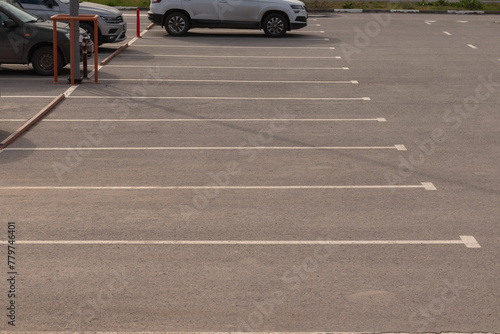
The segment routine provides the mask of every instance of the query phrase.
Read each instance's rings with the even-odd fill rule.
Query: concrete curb
[[[100,66],[104,66],[106,64],[112,59],[126,48],[129,46],[128,42],[127,42],[102,61],[100,62]]]
[[[65,98],[65,94],[60,94],[45,107],[39,112],[34,116],[32,117],[25,123],[8,137],[0,143],[0,150],[4,149],[16,139],[38,122],[42,118],[60,102]]]

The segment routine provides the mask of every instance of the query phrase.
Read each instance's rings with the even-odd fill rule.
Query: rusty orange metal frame
[[[94,77],[95,79],[95,83],[98,83],[98,26],[97,21],[99,17],[98,15],[80,15],[77,17],[62,14],[58,14],[51,17],[50,19],[53,20],[53,40],[54,76],[54,83],[58,83],[57,68],[57,21],[70,21],[70,28],[71,58],[71,85],[74,85],[74,56],[74,21],[94,21],[94,53],[95,73]]]

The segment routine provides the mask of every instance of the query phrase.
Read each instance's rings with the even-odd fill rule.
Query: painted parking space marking
[[[255,40],[262,41],[261,36],[252,35],[248,34],[247,36],[241,37],[243,36],[227,37],[219,36],[207,34],[200,34],[201,36],[190,36],[189,39],[192,40],[197,40],[201,39],[206,40],[214,39],[215,40],[233,40],[231,41],[238,40]],[[169,36],[162,36],[158,37],[154,36],[145,37],[144,40],[151,39],[159,39],[174,40],[178,40],[178,38]],[[329,41],[329,38],[313,38],[301,37],[299,41]],[[278,42],[282,43],[285,42],[295,42],[298,40],[292,39],[282,39]]]
[[[446,31],[443,31],[443,33],[449,36],[453,35],[452,34]]]
[[[192,55],[194,54],[186,55],[179,55],[175,54],[171,55],[159,54],[136,54],[128,52],[120,55],[122,57],[134,57],[138,58],[145,57],[169,57],[192,58],[234,58],[257,59],[276,59],[276,56],[253,56],[243,55],[239,56],[229,55]],[[341,59],[341,56],[280,56],[279,59]]]
[[[16,240],[16,244],[37,245],[203,245],[213,245],[217,246],[232,245],[284,245],[298,246],[305,245],[366,245],[464,245],[468,248],[482,248],[473,236],[460,236],[460,239],[452,240]],[[0,244],[7,244],[9,241],[0,241]]]
[[[332,81],[301,81],[279,80],[271,80],[267,81],[255,80],[229,80],[219,79],[215,80],[205,79],[161,79],[153,78],[155,79],[148,78],[144,79],[124,78],[116,78],[104,79],[100,78],[99,81],[132,82],[188,82],[215,83],[234,83],[257,84],[277,83],[282,84],[356,84],[360,83],[356,80]]]
[[[479,49],[477,47],[471,44],[467,44],[467,46],[473,49]]]
[[[272,50],[289,49],[299,49],[312,50],[310,49],[319,50],[327,50],[336,49],[333,47],[326,47],[328,46],[320,47],[313,47],[315,46],[307,47],[281,46],[277,47],[278,46],[225,46],[203,45],[159,45],[141,44],[136,47],[167,48],[201,48],[212,49],[210,48],[217,49],[268,49]]]
[[[406,151],[405,145],[395,145],[391,146],[360,146],[356,147],[342,146],[335,147],[323,146],[288,146],[290,147],[256,146],[252,147],[246,146],[224,147],[176,147],[100,147],[63,147],[55,148],[51,147],[41,148],[37,147],[31,148],[6,148],[7,151],[91,151],[96,151],[143,150],[145,151],[152,150],[374,150],[395,149],[399,151]]]
[[[352,122],[359,121],[363,122],[367,121],[386,122],[386,118],[349,119],[307,119],[293,118],[289,119],[281,118],[266,118],[268,119],[260,118],[256,119],[232,118],[190,118],[172,119],[169,118],[165,119],[43,119],[42,122],[267,122],[271,121],[294,122]],[[5,121],[18,122],[25,121],[25,119],[0,119],[0,121]]]
[[[188,96],[173,97],[161,96],[152,96],[148,97],[142,96],[82,96],[75,95],[67,97],[70,99],[143,99],[180,100],[190,99],[195,100],[301,100],[324,101],[371,101],[370,97],[335,98],[325,98],[303,97],[237,97],[212,97],[208,96],[204,97]]]
[[[36,190],[40,191],[45,190],[200,190],[209,189],[232,190],[316,190],[320,189],[325,190],[356,189],[414,189],[437,190],[435,186],[429,182],[423,182],[419,185],[341,185],[333,186],[335,185],[287,186],[0,186],[0,190]]]
[[[171,68],[208,69],[238,69],[261,70],[322,70],[320,71],[329,70],[349,70],[349,67],[262,67],[254,66],[256,67],[234,66],[200,66],[178,65],[116,65],[106,65],[107,68]]]

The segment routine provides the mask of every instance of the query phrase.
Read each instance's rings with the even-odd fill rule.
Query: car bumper
[[[150,12],[148,12],[148,18],[149,20],[157,25],[163,26],[163,16],[162,14],[158,14]]]
[[[307,26],[307,22],[293,22],[295,23],[291,23],[290,26],[291,30],[294,30],[303,28]]]
[[[101,32],[102,36],[100,36],[101,40],[98,44],[105,43],[114,43],[123,41],[128,37],[126,36],[127,24],[123,22],[117,25],[108,25],[107,24],[106,29],[101,28]]]

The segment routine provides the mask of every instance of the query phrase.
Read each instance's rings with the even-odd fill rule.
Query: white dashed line
[[[467,44],[467,46],[473,49],[479,49],[477,47],[471,44]]]
[[[443,33],[449,36],[452,35],[452,34],[446,31],[443,31]]]

